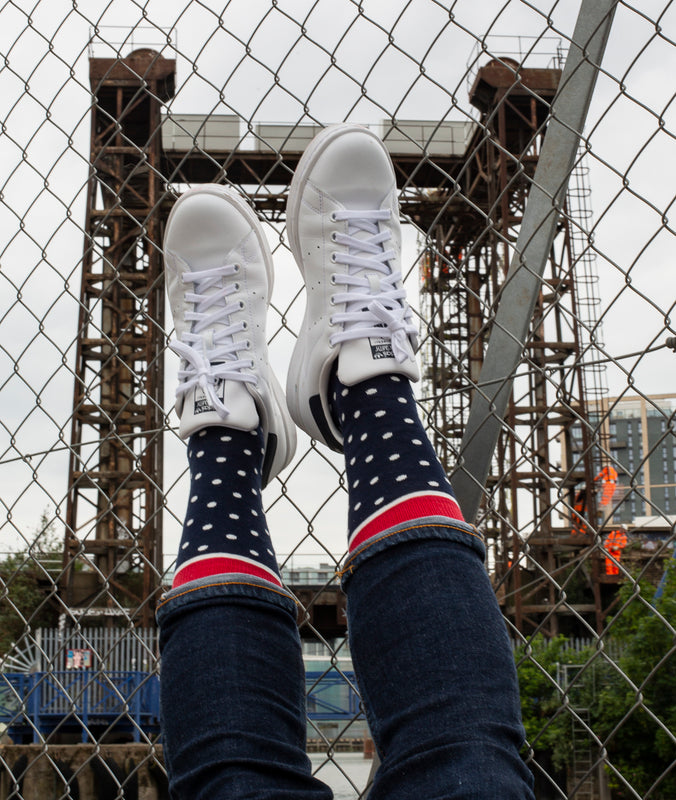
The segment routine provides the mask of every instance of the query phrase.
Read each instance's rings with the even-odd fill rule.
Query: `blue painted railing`
[[[80,733],[83,742],[95,740],[104,732],[127,733],[137,742],[144,736],[159,734],[159,679],[157,674],[138,671],[107,672],[90,670],[70,670],[70,671],[0,674],[0,723],[7,725],[7,733],[16,742],[37,741],[53,732]],[[309,718],[316,720],[352,720],[360,714],[359,698],[354,687],[354,672],[331,670],[306,672],[307,709]]]
[[[355,688],[355,677],[353,671],[339,671],[332,669],[327,671],[306,671],[307,714],[310,719],[319,720],[338,720],[349,721],[360,715],[360,700]]]
[[[34,741],[57,730],[64,733],[81,732],[83,742],[94,740],[93,728],[100,735],[101,729],[132,733],[133,741],[140,741],[142,733],[149,734],[159,732],[159,680],[156,674],[137,671],[105,672],[85,670],[53,672],[39,672],[27,674],[7,673],[0,674],[0,721],[8,726],[7,733],[16,741],[30,739]]]

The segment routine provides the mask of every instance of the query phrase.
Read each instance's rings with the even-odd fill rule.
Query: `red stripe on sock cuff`
[[[368,521],[360,528],[355,531],[349,545],[349,552],[353,551],[368,539],[383,531],[407,521],[433,516],[441,516],[460,520],[464,520],[457,501],[448,495],[422,495],[403,500],[384,510],[377,516]]]
[[[172,585],[175,588],[191,581],[220,574],[233,573],[247,574],[267,581],[281,587],[281,580],[272,572],[251,562],[230,557],[220,557],[216,556],[187,562],[175,574]]]

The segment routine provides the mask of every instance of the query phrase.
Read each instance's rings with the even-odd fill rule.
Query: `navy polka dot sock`
[[[349,387],[340,382],[334,372],[330,389],[332,408],[343,435],[349,498],[349,548],[351,552],[384,531],[402,523],[428,517],[443,517],[459,520],[463,518],[449,482],[420,421],[411,385],[406,377],[395,375],[378,376]]]
[[[221,427],[207,427],[192,435],[187,443],[191,479],[190,494],[177,561],[173,587],[213,575],[232,573],[250,575],[281,586],[279,570],[268,530],[262,502],[262,467],[264,452],[262,430],[244,431]]]

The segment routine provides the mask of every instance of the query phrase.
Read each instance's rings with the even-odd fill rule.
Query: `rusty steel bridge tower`
[[[70,606],[88,606],[93,609],[134,608],[137,622],[152,625],[154,597],[162,570],[162,496],[164,300],[161,259],[162,203],[165,193],[161,176],[160,107],[173,95],[175,64],[148,50],[137,50],[124,60],[90,58],[90,80],[94,101],[91,112],[91,147],[81,285],[69,473],[63,597]],[[95,566],[95,571],[75,569],[84,563]]]
[[[139,50],[122,60],[90,59],[92,93],[91,170],[88,185],[72,429],[63,596],[67,604],[130,608],[137,624],[151,625],[162,566],[162,481],[164,302],[160,246],[171,199],[167,186],[225,180],[243,187],[261,214],[274,223],[283,222],[287,187],[314,126],[258,125],[256,148],[243,148],[238,117],[161,116],[161,106],[174,95],[175,63],[150,50]],[[422,314],[428,328],[423,337],[423,400],[438,453],[451,475],[482,362],[493,316],[537,162],[550,104],[562,73],[557,69],[528,69],[504,59],[480,67],[469,97],[480,113],[480,123],[398,122],[383,128],[402,192],[402,214],[426,232],[420,269]],[[528,517],[530,561],[549,573],[587,543],[571,535],[572,516],[555,529],[552,513],[555,486],[569,501],[583,487],[590,519],[595,519],[591,448],[576,467],[563,474],[554,452],[571,451],[569,439],[571,420],[585,418],[584,376],[577,357],[580,347],[575,311],[576,295],[570,232],[564,215],[532,327],[525,358],[509,406],[506,433],[501,436],[479,522],[490,542],[490,566],[505,613],[524,633],[541,625],[553,635],[559,628],[553,587],[545,579],[527,592],[522,585],[520,517]],[[527,463],[518,442],[527,440],[534,457]],[[598,591],[590,611],[600,614]]]

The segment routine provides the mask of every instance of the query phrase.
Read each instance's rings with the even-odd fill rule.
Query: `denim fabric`
[[[504,622],[482,561],[483,545],[473,526],[455,521],[450,525],[402,526],[354,555],[344,572],[343,584],[348,597],[348,622],[353,662],[366,714],[382,762],[368,800],[532,800],[532,776],[519,754],[523,739],[516,669]]]
[[[296,604],[290,596],[248,576],[226,575],[205,579],[170,591],[158,609],[161,656],[161,709],[165,762],[169,775],[172,800],[331,800],[332,792],[310,775],[310,763],[305,753],[306,742],[304,669],[296,620]]]
[[[533,800],[531,774],[518,754],[523,738],[515,667],[504,623],[482,562],[483,543],[468,523],[430,519],[392,529],[353,554],[343,570],[343,584],[348,597],[348,623],[354,664],[368,719],[382,761],[369,800]],[[174,800],[207,798],[241,800],[329,800],[332,792],[311,776],[305,749],[303,668],[292,598],[243,577],[224,576],[170,592],[157,613],[161,629],[162,671],[161,685],[165,752]]]

